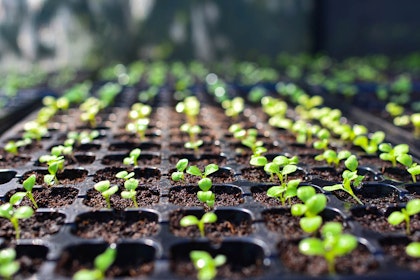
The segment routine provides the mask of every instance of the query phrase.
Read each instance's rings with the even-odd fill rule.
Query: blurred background
[[[291,54],[304,53],[311,54],[324,53],[337,58],[368,55],[377,53],[392,56],[404,55],[419,50],[420,42],[420,1],[414,0],[339,0],[148,0],[0,0],[0,70],[23,69],[36,65],[48,71],[66,66],[79,67],[97,67],[117,62],[128,63],[137,59],[199,60],[203,61],[226,60],[245,60],[269,63],[280,53],[286,52]]]

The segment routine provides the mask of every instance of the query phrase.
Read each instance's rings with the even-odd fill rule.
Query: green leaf
[[[175,171],[177,172],[173,172],[171,176],[172,180],[174,181],[178,181],[182,180],[184,176],[183,172],[179,171]]]
[[[7,248],[7,249],[0,250],[0,266],[6,263],[8,263],[14,261],[16,257],[16,252],[15,250],[11,248]]]
[[[326,253],[323,246],[323,242],[321,240],[314,238],[306,238],[299,242],[299,250],[302,254],[310,256],[322,256]]]
[[[10,278],[19,271],[20,267],[20,266],[19,262],[15,261],[14,261],[12,262],[11,262],[0,265],[0,276],[1,276],[7,279],[8,278]]]
[[[307,207],[303,204],[293,204],[291,207],[291,214],[294,216],[300,216],[304,215],[307,210]]]
[[[137,179],[132,178],[128,179],[128,180],[124,182],[124,185],[125,189],[130,190],[134,190],[138,187],[139,181]]]
[[[335,184],[337,185],[327,186],[323,187],[323,190],[330,191],[330,192],[338,190],[342,190],[343,189],[343,185],[341,184]]]
[[[109,197],[116,193],[118,191],[118,187],[119,186],[115,185],[111,187],[107,190],[102,192],[102,195],[105,197]]]
[[[392,146],[388,143],[381,143],[378,147],[379,150],[383,152],[388,153],[392,150]]]
[[[357,159],[355,155],[352,155],[348,157],[345,162],[345,166],[351,171],[356,171],[357,167],[358,167],[358,163]]]
[[[325,238],[327,238],[333,236],[338,236],[342,233],[343,229],[343,225],[337,222],[327,222],[323,227],[321,231],[321,235]]]
[[[23,181],[23,188],[27,191],[32,191],[34,184],[35,186],[36,180],[36,176],[37,175],[33,174],[32,175],[28,177],[28,178]]]
[[[216,164],[210,164],[205,167],[204,175],[207,176],[213,173],[218,171],[219,170],[219,166]]]
[[[217,255],[214,259],[214,263],[216,267],[218,267],[226,263],[226,256],[222,255]]]
[[[284,175],[287,175],[292,173],[296,171],[297,170],[297,166],[295,165],[285,165],[287,166],[283,166],[285,167],[283,168],[281,173]]]
[[[215,213],[211,212],[208,212],[206,213],[202,216],[201,221],[204,223],[213,223],[217,221],[217,215]]]
[[[208,201],[214,200],[214,193],[213,195],[212,191],[198,191],[197,194],[198,199],[202,202],[206,202],[205,203]]]
[[[311,186],[302,186],[297,189],[297,197],[304,202],[306,202],[308,199],[316,194],[315,188]]]
[[[112,264],[115,261],[117,252],[116,250],[116,246],[115,244],[111,244],[104,252],[96,257],[94,261],[94,266],[99,270],[104,273]]]
[[[318,216],[313,216],[315,217],[302,217],[299,222],[302,229],[304,231],[308,233],[312,233],[318,230],[322,223],[323,222],[322,217]]]
[[[267,191],[267,196],[272,197],[273,197],[277,198],[281,196],[284,191],[285,193],[286,189],[284,187],[280,186],[272,186],[274,187],[270,187]]]
[[[406,154],[409,152],[409,146],[406,144],[399,144],[394,147],[394,151],[395,155],[399,155]]]
[[[121,193],[121,197],[125,199],[132,199],[136,194],[136,192],[134,191],[122,191]]]
[[[56,182],[54,182],[55,176],[51,174],[48,174],[44,175],[44,183],[46,183],[48,185],[52,185]]]
[[[279,165],[275,163],[271,162],[272,163],[267,163],[264,167],[264,169],[267,173],[272,174],[276,174],[280,172],[279,167]]]
[[[255,157],[251,157],[250,161],[250,165],[255,166],[265,166],[267,164],[267,160],[266,157],[262,156],[257,156]]]
[[[128,172],[125,170],[123,170],[119,172],[115,175],[116,178],[123,179],[128,175]]]
[[[337,256],[342,256],[348,254],[354,250],[358,245],[358,242],[356,237],[350,234],[343,234],[338,237],[338,238],[334,251]]]
[[[388,218],[388,222],[392,225],[397,225],[403,222],[405,218],[404,214],[403,213],[398,211],[395,211],[389,215]]]
[[[203,178],[199,180],[198,184],[199,188],[203,191],[208,191],[210,190],[212,186],[212,182],[210,178]]]
[[[16,205],[20,204],[20,203],[26,195],[26,193],[24,192],[18,192],[14,194],[10,197],[9,202],[12,205]]]
[[[413,163],[412,156],[407,154],[402,154],[400,155],[395,159],[398,161],[398,162],[409,168],[411,167]]]
[[[29,218],[34,214],[34,210],[31,207],[27,206],[24,206],[17,208],[12,216],[18,219],[25,219]]]
[[[180,225],[183,227],[195,225],[198,225],[200,221],[199,221],[197,217],[192,215],[190,215],[183,217],[180,221]]]
[[[189,162],[188,159],[184,158],[178,161],[176,165],[176,169],[181,172],[183,172],[187,167]]]
[[[326,206],[327,202],[327,199],[325,195],[323,194],[317,194],[313,196],[306,201],[305,204],[307,208],[307,214],[317,214],[324,210]]]
[[[411,242],[406,248],[406,254],[412,257],[416,258],[420,258],[420,242]]]
[[[408,202],[406,206],[406,210],[408,215],[412,216],[418,213],[420,213],[420,199],[413,199]]]
[[[196,176],[202,177],[202,174],[200,170],[197,166],[189,166],[187,170],[185,171],[189,174]]]
[[[0,205],[0,217],[4,217],[5,218],[10,219],[13,212],[13,208],[11,204],[10,203],[6,203],[2,205]]]
[[[107,190],[108,188],[109,190],[110,185],[110,181],[108,180],[104,180],[99,182],[94,185],[94,189],[102,193],[103,192]]]
[[[420,173],[420,165],[416,165],[412,167],[407,169],[408,172],[413,175],[419,175]]]

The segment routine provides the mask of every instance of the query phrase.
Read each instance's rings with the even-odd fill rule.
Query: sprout
[[[227,99],[222,102],[222,106],[225,110],[225,112],[226,116],[234,118],[237,118],[239,114],[243,112],[244,108],[244,99],[241,97],[236,97],[232,99]]]
[[[391,117],[394,118],[398,116],[401,116],[404,112],[404,107],[397,104],[398,103],[392,102],[390,102],[386,104],[385,108],[386,112],[388,112]]]
[[[210,223],[215,223],[217,220],[217,215],[212,212],[208,212],[203,215],[201,219],[199,219],[195,216],[194,215],[190,215],[183,217],[180,221],[180,225],[183,227],[191,226],[196,225],[198,228],[200,232],[201,237],[205,237],[205,224]]]
[[[325,150],[322,154],[315,156],[315,160],[320,161],[326,160],[324,161],[326,161],[328,165],[338,167],[341,160],[347,159],[351,154],[349,151],[345,150],[341,151],[338,153],[336,151],[328,149],[329,150]]]
[[[74,145],[74,144],[78,145],[90,143],[100,135],[98,130],[92,130],[90,131],[81,131],[83,132],[72,131],[67,134],[67,139],[65,145],[65,146],[70,145]]]
[[[200,101],[194,96],[187,96],[183,101],[178,103],[175,108],[178,113],[184,113],[186,117],[189,124],[193,126],[197,123],[197,117],[200,111]]]
[[[47,185],[51,186],[52,185],[60,183],[56,175],[64,169],[64,156],[48,155],[44,155],[39,158],[40,163],[46,163],[48,166],[48,170],[49,174],[44,175],[44,181]]]
[[[270,187],[267,191],[267,196],[277,198],[281,203],[284,206],[287,198],[289,200],[289,204],[291,198],[296,196],[297,194],[297,188],[300,182],[300,178],[295,180],[291,180],[288,182],[279,186],[274,186]]]
[[[139,158],[141,153],[141,149],[137,148],[136,148],[131,151],[130,150],[129,156],[124,158],[123,161],[124,164],[127,165],[131,165],[138,166],[138,158]]]
[[[388,217],[388,222],[392,225],[397,225],[405,221],[406,225],[406,231],[407,235],[411,235],[410,224],[410,216],[413,216],[419,213],[420,213],[420,199],[414,199],[409,201],[406,205],[406,207],[401,209],[401,211],[395,211],[391,213]]]
[[[4,148],[5,151],[14,155],[18,155],[19,153],[18,149],[21,147],[23,147],[31,144],[32,142],[33,141],[29,138],[26,138],[16,141],[11,140],[7,142],[7,143]]]
[[[214,193],[210,190],[212,186],[212,180],[206,177],[219,170],[219,168],[217,164],[210,164],[206,166],[205,165],[204,172],[200,172],[202,171],[196,166],[189,166],[186,172],[191,175],[197,176],[201,178],[198,183],[198,185],[200,189],[201,190],[197,192],[197,196],[200,201],[206,203],[209,207],[213,207],[213,206],[215,202],[215,197]]]
[[[129,179],[134,177],[135,173],[134,172],[130,172],[130,174],[128,171],[124,170],[119,172],[114,176],[120,179],[124,179],[125,181]]]
[[[310,256],[322,256],[326,261],[328,265],[328,269],[330,274],[336,274],[335,266],[337,257],[346,255],[352,252],[356,248],[358,243],[356,237],[350,234],[342,234],[342,224],[335,222],[328,222],[322,227],[321,234],[323,239],[313,238],[306,238],[299,242],[299,250],[302,254]]]
[[[297,191],[297,197],[305,203],[303,204],[296,204],[292,205],[291,210],[291,214],[294,216],[306,216],[300,219],[300,225],[303,230],[308,233],[312,233],[316,231],[321,226],[322,222],[322,217],[317,215],[325,209],[327,202],[327,197],[323,194],[317,194],[314,188],[310,186],[301,186]]]
[[[402,154],[397,157],[397,161],[405,166],[408,173],[409,172],[411,174],[412,178],[413,183],[417,182],[416,176],[420,174],[420,165],[419,165],[415,162],[413,162],[412,156],[407,154]]]
[[[145,139],[146,131],[148,127],[150,121],[146,118],[140,118],[142,119],[138,119],[131,122],[126,125],[126,130],[131,133],[136,134],[140,138],[138,139],[143,140]]]
[[[33,209],[28,206],[22,206],[15,209],[14,206],[18,205],[25,196],[27,194],[23,192],[18,192],[11,196],[9,202],[4,204],[0,206],[0,216],[9,220],[12,224],[15,230],[15,235],[16,239],[20,239],[20,235],[19,220],[24,219],[30,218],[34,213]]]
[[[16,259],[16,251],[12,248],[8,248],[6,249],[0,250],[0,276],[5,279],[12,279],[12,276],[16,273],[17,273],[20,268],[20,263],[14,259]]]
[[[105,279],[105,273],[114,262],[116,258],[117,251],[116,250],[116,244],[112,243],[103,253],[97,256],[94,260],[94,269],[82,269],[77,272],[73,275],[73,280],[101,280]]]
[[[269,163],[265,164],[264,169],[267,174],[270,174],[271,181],[274,181],[275,174],[278,178],[281,184],[283,184],[288,181],[287,180],[287,176],[297,170],[298,157],[294,156],[291,158],[281,155],[280,156],[276,156],[271,163]]]
[[[137,196],[136,188],[137,188],[139,184],[139,180],[132,178],[130,178],[124,182],[124,187],[126,190],[121,192],[121,196],[126,199],[130,199],[133,201],[134,207],[138,207],[136,196]]]
[[[181,125],[180,129],[182,132],[186,132],[189,136],[189,141],[187,141],[184,145],[185,148],[194,150],[194,153],[198,153],[198,148],[204,143],[202,139],[197,139],[198,134],[201,132],[201,127],[198,125],[192,125],[188,123],[183,123],[185,124]]]
[[[320,139],[313,143],[313,147],[318,150],[327,150],[329,143],[330,133],[327,129],[323,128],[317,132],[317,137]]]
[[[23,188],[27,191],[25,192],[19,192],[17,193],[22,193],[28,197],[36,209],[38,208],[38,206],[33,196],[32,191],[33,188],[36,182],[36,176],[37,175],[33,174],[23,181]]]
[[[376,153],[378,149],[378,145],[382,143],[384,141],[385,137],[385,133],[381,131],[378,131],[374,133],[368,138],[368,137],[364,135],[360,135],[356,137],[353,141],[353,144],[360,147],[368,154],[374,154]]]
[[[25,134],[24,132],[23,138],[28,138],[33,140],[40,141],[44,135],[45,136],[48,132],[48,130],[46,126],[39,123],[40,122],[34,121],[30,121],[24,124],[24,126]]]
[[[333,185],[331,186],[327,186],[323,187],[324,190],[329,191],[343,190],[353,197],[358,203],[363,205],[359,198],[355,195],[353,191],[352,186],[356,187],[360,185],[364,177],[365,176],[358,175],[357,172],[358,163],[357,159],[355,155],[350,155],[345,162],[345,166],[346,166],[348,170],[344,170],[342,174],[343,180],[344,181],[340,184]]]
[[[414,258],[420,258],[420,242],[411,242],[411,243],[407,245],[406,250],[406,254]]]
[[[200,280],[211,280],[215,278],[217,274],[217,267],[223,265],[226,261],[226,257],[223,255],[217,255],[214,259],[208,252],[204,251],[194,250],[190,252],[190,257],[195,267],[198,272],[196,277]]]
[[[414,135],[417,139],[418,138],[420,137],[420,113],[416,113],[411,115],[410,119],[414,127]]]
[[[379,145],[379,149],[382,153],[380,154],[380,158],[385,161],[390,161],[391,163],[394,168],[397,164],[397,158],[402,155],[407,154],[409,151],[409,146],[406,144],[401,144],[397,145],[393,148],[392,145],[388,143],[383,143]]]
[[[116,185],[110,186],[110,181],[108,180],[104,180],[106,181],[101,181],[97,183],[94,185],[94,189],[100,192],[106,201],[107,207],[108,208],[110,209],[111,208],[110,197],[118,191],[118,186]]]
[[[187,167],[189,162],[188,159],[184,158],[182,159],[181,159],[177,162],[176,167],[177,171],[173,172],[171,176],[172,180],[175,181],[181,181],[185,180],[185,178],[184,171],[185,171]]]

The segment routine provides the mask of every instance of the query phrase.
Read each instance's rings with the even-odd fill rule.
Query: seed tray
[[[203,93],[198,94],[203,100],[200,122],[214,141],[209,143],[210,148],[217,148],[218,153],[200,151],[198,157],[187,151],[173,150],[172,129],[180,126],[184,119],[174,110],[167,91],[163,90],[154,107],[150,133],[145,142],[122,141],[120,136],[125,125],[129,102],[120,102],[102,114],[99,126],[100,136],[91,143],[77,150],[76,157],[89,157],[86,162],[69,164],[61,178],[61,185],[51,188],[61,190],[60,197],[70,197],[68,204],[51,205],[37,210],[37,215],[63,217],[38,228],[28,227],[37,236],[15,240],[8,235],[2,235],[1,246],[16,246],[19,259],[23,256],[31,261],[29,267],[19,277],[24,278],[34,274],[40,279],[69,279],[78,265],[91,265],[94,257],[104,251],[109,241],[118,243],[118,257],[110,273],[117,278],[179,279],[196,275],[188,256],[190,250],[203,249],[215,254],[223,253],[229,262],[219,270],[222,277],[269,279],[277,278],[296,279],[308,279],[307,269],[326,268],[319,259],[312,260],[297,253],[297,242],[306,236],[299,228],[298,219],[290,215],[290,208],[282,207],[276,200],[263,196],[269,186],[275,185],[262,170],[250,166],[246,161],[238,162],[238,153],[227,129],[229,121],[221,109],[211,104]],[[420,185],[389,179],[376,164],[370,163],[358,169],[370,178],[357,193],[367,204],[362,207],[340,195],[327,192],[328,204],[322,215],[324,219],[342,221],[346,231],[358,236],[359,244],[356,255],[342,258],[343,267],[339,269],[340,277],[346,279],[362,277],[388,279],[399,277],[415,279],[420,274],[391,255],[389,247],[409,242],[402,227],[388,229],[368,227],[374,214],[384,219],[391,211],[404,205],[406,201],[420,193]],[[178,159],[185,157],[201,167],[211,162],[219,164],[221,169],[212,175],[216,197],[215,211],[219,217],[217,225],[206,225],[207,237],[200,237],[194,228],[181,229],[177,223],[182,215],[193,214],[199,217],[207,210],[199,203],[195,203],[196,182],[192,181],[182,185],[172,182],[170,176]],[[41,155],[47,154],[52,146],[62,143],[67,131],[87,129],[80,124],[77,109],[71,109],[67,115],[58,115],[50,128],[49,135],[30,151],[25,152],[28,161],[0,171],[0,196],[4,204],[13,192],[21,188],[22,180],[32,173],[39,174],[36,191],[42,191],[42,177],[47,171],[38,160]],[[136,178],[141,179],[141,194],[138,198],[140,208],[131,208],[127,202],[112,200],[115,210],[104,209],[103,200],[96,207],[92,188],[96,182],[123,169],[134,170]],[[271,158],[279,154],[301,154],[279,139],[282,132],[271,128],[263,120],[263,114],[257,107],[245,112],[245,120],[250,122],[273,147]],[[313,170],[326,168],[320,164],[302,162],[293,177],[302,179],[301,185],[311,185],[323,193],[322,187],[337,182],[326,179],[325,172],[317,173]],[[142,147],[139,168],[124,166],[119,162],[134,147]],[[34,112],[0,138],[1,144],[21,135],[23,123],[36,117]],[[419,239],[419,216],[414,216],[415,239]],[[290,262],[299,264],[296,271],[287,266]],[[125,97],[130,96],[129,88],[124,90]],[[56,193],[46,200],[57,200]],[[122,185],[116,178],[114,183]]]

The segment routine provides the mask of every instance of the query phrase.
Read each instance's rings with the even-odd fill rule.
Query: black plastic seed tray
[[[195,277],[195,272],[189,260],[189,251],[199,249],[227,256],[227,264],[219,269],[220,278],[278,279],[306,279],[320,267],[325,267],[319,258],[304,257],[296,250],[299,240],[307,236],[300,231],[297,218],[290,216],[290,208],[281,206],[277,200],[266,198],[265,191],[274,184],[262,170],[252,167],[241,159],[237,145],[227,131],[230,121],[220,108],[203,103],[199,121],[205,133],[214,137],[206,151],[200,150],[198,157],[187,151],[175,150],[176,130],[183,121],[170,102],[170,98],[162,91],[161,102],[154,107],[146,140],[141,142],[123,135],[128,106],[108,108],[101,116],[102,122],[97,125],[101,135],[91,143],[78,146],[75,153],[78,162],[66,166],[65,171],[59,178],[62,184],[48,188],[38,181],[35,193],[44,198],[42,207],[36,211],[36,225],[22,221],[22,239],[16,241],[7,220],[0,220],[1,247],[15,246],[20,260],[25,255],[25,272],[17,276],[25,279],[35,274],[38,279],[69,279],[78,265],[91,266],[94,257],[104,251],[109,242],[118,243],[118,256],[112,270],[116,278],[179,279]],[[403,206],[407,200],[420,194],[420,185],[393,180],[381,171],[379,166],[369,162],[358,169],[369,178],[358,192],[365,203],[363,207],[337,194],[327,193],[328,207],[322,214],[324,220],[334,220],[342,222],[346,231],[356,235],[360,243],[356,255],[345,256],[339,265],[340,278],[347,279],[359,278],[382,279],[418,279],[419,272],[413,271],[387,252],[390,245],[402,247],[409,242],[403,228],[372,228],[370,221],[376,217],[383,221],[392,210]],[[195,229],[188,229],[185,237],[178,223],[180,217],[190,214],[200,217],[207,210],[199,202],[194,206],[196,186],[194,182],[183,184],[171,182],[170,175],[178,158],[189,158],[191,163],[202,167],[209,163],[218,163],[221,169],[212,176],[216,198],[215,212],[222,231],[218,232],[209,224],[206,237],[200,237]],[[23,179],[32,173],[43,175],[48,171],[38,160],[41,155],[49,153],[50,147],[63,143],[68,131],[88,129],[79,122],[77,109],[72,109],[66,114],[57,115],[50,125],[49,135],[36,146],[20,155],[26,159],[0,171],[0,195],[4,203],[21,185]],[[129,204],[115,198],[111,200],[115,210],[104,209],[104,203],[93,189],[95,183],[124,169],[133,170],[141,183],[138,199],[140,208],[127,208]],[[263,112],[254,108],[252,112],[246,111],[243,120],[258,128],[267,145],[272,147],[269,156],[296,153],[304,160],[311,156],[300,152],[281,140],[282,131],[272,129],[262,121]],[[323,186],[336,183],[325,178],[331,170],[319,163],[302,160],[297,171],[292,177],[302,179],[301,185],[312,185],[321,193]],[[122,166],[122,159],[134,147],[142,147],[139,167]],[[23,123],[34,118],[32,114],[4,134],[0,140],[3,146],[10,138],[20,137]],[[419,238],[420,228],[416,228],[412,238]],[[327,274],[320,272],[320,278],[328,278]],[[113,183],[122,185],[121,181],[114,179]],[[418,215],[413,218],[419,222]],[[298,266],[290,267],[294,262]]]

